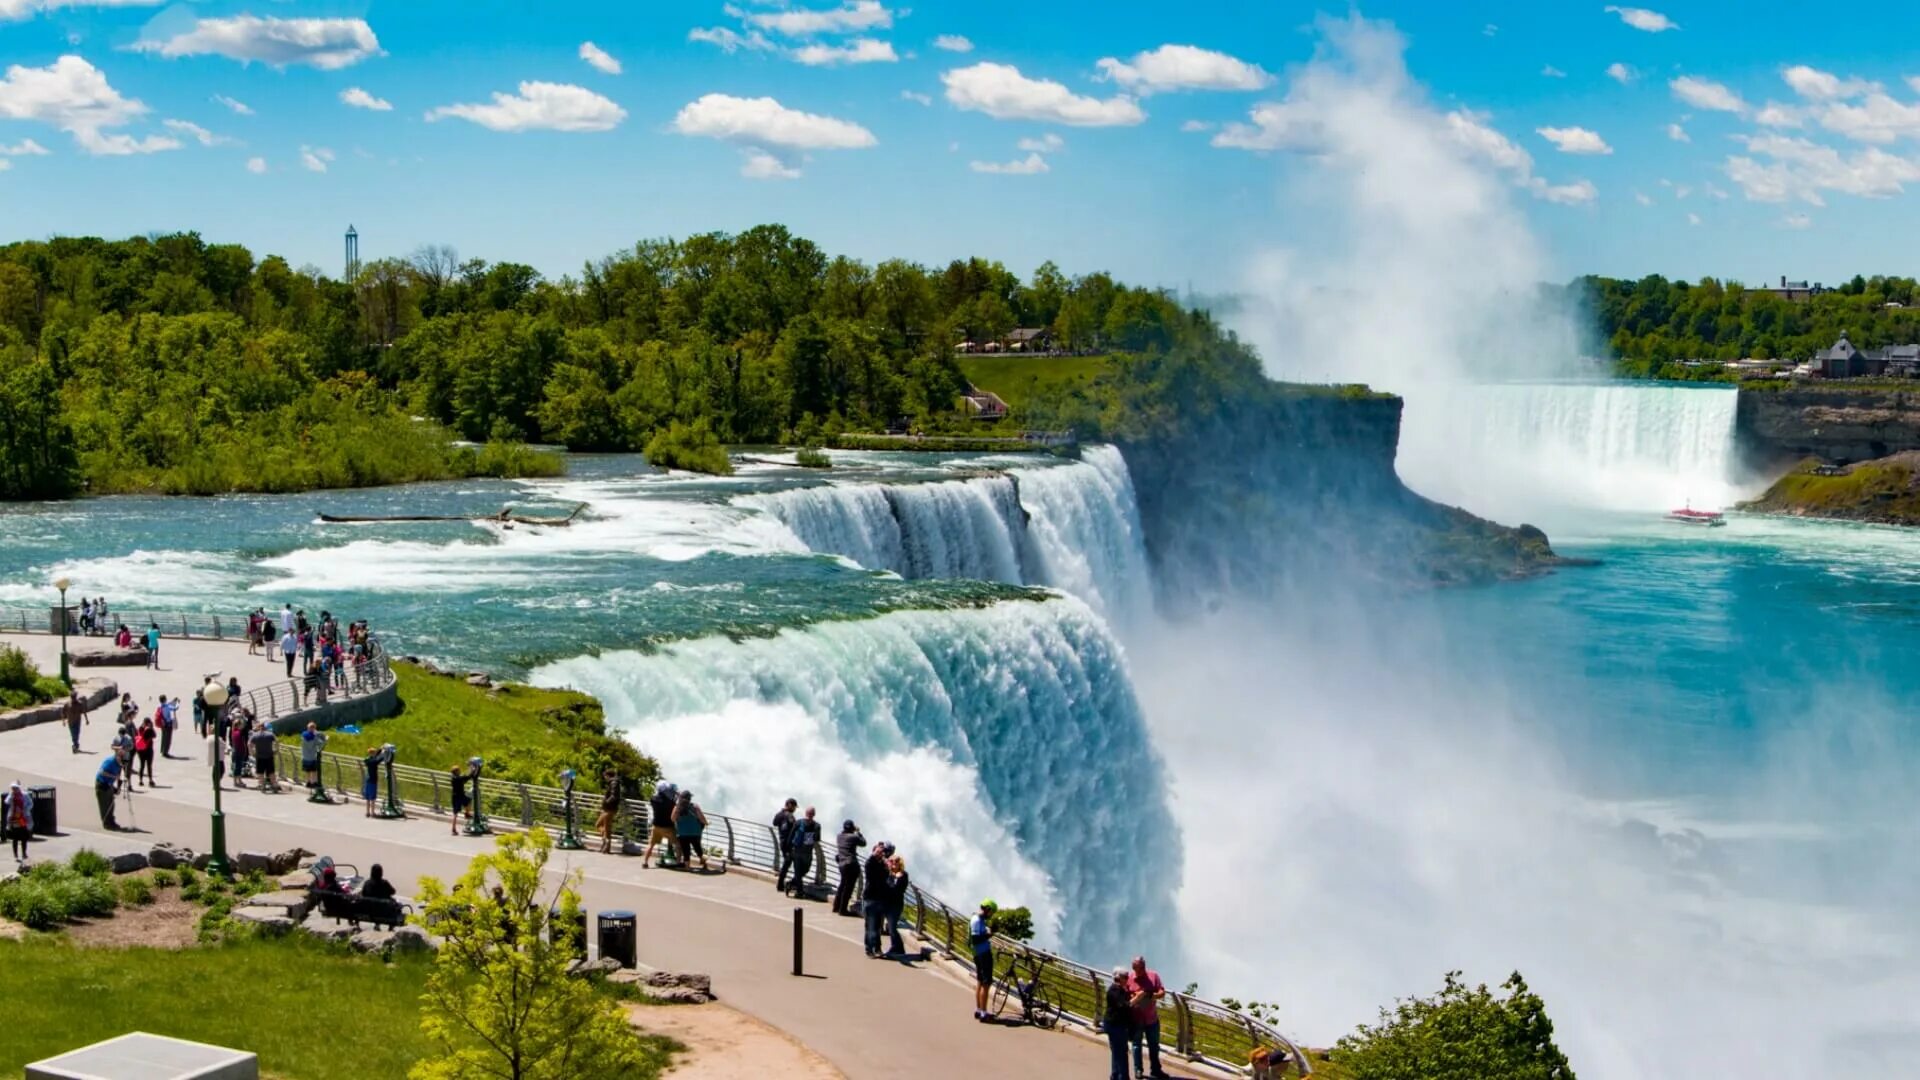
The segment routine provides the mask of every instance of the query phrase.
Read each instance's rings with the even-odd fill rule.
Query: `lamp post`
[[[213,808],[211,818],[211,854],[207,869],[210,875],[220,878],[230,878],[230,868],[226,852],[224,818],[221,802],[221,749],[218,738],[210,738],[209,742],[213,791]],[[205,708],[216,714],[229,703],[228,689],[216,680],[210,678],[202,689],[202,697]],[[210,725],[217,731],[217,725]]]
[[[72,582],[64,576],[52,582],[60,594],[59,609],[59,621],[61,636],[61,658],[60,679],[71,688],[70,663],[67,638],[68,628],[68,616],[65,595]]]

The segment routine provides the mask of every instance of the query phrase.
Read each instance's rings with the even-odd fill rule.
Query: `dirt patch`
[[[186,948],[198,944],[198,922],[204,910],[199,906],[179,899],[178,889],[157,890],[155,900],[151,905],[119,908],[112,918],[76,921],[65,928],[68,938],[80,947],[121,948],[139,946],[162,948]]]
[[[784,1033],[756,1019],[716,1002],[702,1005],[666,1006],[628,1005],[629,1022],[645,1033],[670,1037],[687,1046],[667,1075],[674,1080],[761,1080],[769,1076],[817,1080],[845,1080],[844,1074],[821,1057]]]

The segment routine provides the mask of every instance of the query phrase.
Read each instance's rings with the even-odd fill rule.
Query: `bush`
[[[822,449],[815,447],[803,447],[796,452],[796,462],[801,467],[817,469],[827,469],[831,467],[831,459]]]
[[[182,865],[177,871],[180,884],[184,887],[196,885],[198,873],[191,865]]]
[[[0,645],[0,705],[10,708],[19,708],[53,701],[65,696],[66,686],[57,679],[44,676],[22,650],[12,645]]]
[[[92,876],[82,876],[68,875],[68,903],[70,914],[76,917],[98,917],[110,914],[118,907],[118,895],[112,878]]]
[[[144,906],[152,903],[154,899],[154,890],[153,883],[143,877],[129,876],[119,880],[119,899],[122,904],[129,906]]]
[[[75,873],[86,876],[104,876],[111,873],[111,863],[104,856],[87,848],[82,848],[73,855],[67,865]]]
[[[0,889],[0,915],[36,930],[47,930],[67,920],[69,912],[64,894],[47,879],[29,876],[17,880]]]
[[[656,430],[644,448],[644,456],[649,463],[661,468],[686,470],[716,475],[731,475],[733,470],[725,448],[714,435],[706,420],[702,418],[688,424],[673,422],[668,428]]]
[[[1435,997],[1403,1000],[1391,1011],[1382,1008],[1378,1026],[1363,1025],[1353,1034],[1339,1040],[1331,1059],[1355,1080],[1575,1080],[1569,1061],[1552,1041],[1553,1027],[1541,999],[1530,991],[1517,971],[1503,985],[1506,997],[1495,996],[1484,984],[1470,990],[1460,981],[1458,972],[1448,972],[1443,989]]]
[[[152,886],[157,889],[170,887],[176,884],[177,879],[174,872],[166,869],[156,869],[151,874],[150,878]]]
[[[118,905],[118,891],[111,876],[77,871],[72,865],[45,863],[34,866],[24,875],[0,886],[0,914],[35,929],[46,929],[74,917],[96,917],[111,913]],[[80,856],[100,857],[84,851],[75,857],[75,863],[91,863]]]

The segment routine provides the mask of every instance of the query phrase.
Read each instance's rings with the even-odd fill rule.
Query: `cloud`
[[[1756,124],[1767,127],[1784,128],[1801,128],[1804,124],[1802,113],[1791,106],[1783,105],[1773,101],[1769,101],[1754,113],[1753,119]]]
[[[972,52],[975,46],[972,41],[965,36],[950,34],[941,34],[933,40],[933,47],[940,50],[962,54]]]
[[[1839,100],[1859,96],[1874,88],[1872,83],[1856,78],[1842,79],[1833,74],[1815,69],[1806,65],[1794,65],[1783,70],[1782,78],[1798,95],[1809,100],[1822,101]]]
[[[123,127],[151,111],[142,101],[124,97],[111,87],[104,74],[79,55],[65,55],[43,69],[13,64],[0,79],[0,118],[44,123],[69,134],[86,153],[110,156],[157,152],[181,148],[179,140],[157,135],[139,139],[120,133],[108,133],[106,129]]]
[[[1808,215],[1801,213],[1786,215],[1780,222],[1787,229],[1802,230],[1809,228],[1813,224],[1812,220]]]
[[[262,157],[256,156],[248,159],[245,165],[246,170],[251,174],[260,175],[265,174],[268,169],[267,161]]]
[[[1676,122],[1667,124],[1666,133],[1670,140],[1683,143],[1692,143],[1690,136],[1681,124]]]
[[[1102,76],[1140,95],[1177,90],[1253,91],[1273,84],[1273,76],[1261,68],[1226,54],[1189,45],[1165,44],[1153,50],[1139,53],[1126,62],[1113,58],[1104,58],[1096,62]]]
[[[1489,37],[1493,37],[1497,36],[1499,29],[1498,24],[1488,23],[1483,26],[1482,32],[1483,36]]]
[[[464,119],[496,131],[515,133],[534,130],[549,130],[569,132],[603,132],[617,127],[626,117],[626,111],[608,98],[578,85],[533,81],[519,83],[517,95],[494,91],[491,103],[467,103],[442,106],[430,110],[424,118],[430,122],[449,117]]]
[[[821,34],[846,33],[891,28],[893,13],[877,0],[851,0],[839,7],[825,10],[798,8],[785,8],[775,11],[748,13],[733,7],[727,8],[728,14],[738,17],[750,26],[792,37],[805,37]]]
[[[303,145],[300,149],[300,158],[302,166],[309,171],[320,173],[327,173],[329,165],[336,157],[333,151],[325,147],[310,147]]]
[[[45,156],[52,153],[43,146],[31,138],[27,138],[16,144],[9,146],[0,144],[0,157],[29,156]]]
[[[1664,14],[1643,8],[1614,6],[1604,7],[1606,12],[1615,14],[1628,26],[1638,30],[1654,33],[1680,28]]]
[[[831,46],[823,44],[810,44],[796,48],[789,54],[795,61],[808,66],[831,66],[879,62],[892,63],[900,59],[889,42],[866,38],[856,38],[841,46]]]
[[[771,97],[743,98],[711,92],[682,108],[673,121],[672,130],[683,135],[714,138],[754,147],[796,150],[857,149],[875,146],[878,141],[868,129],[849,121],[787,108]]]
[[[342,103],[351,107],[375,111],[392,111],[391,102],[378,98],[356,85],[343,91],[337,96]]]
[[[1017,148],[1021,150],[1036,153],[1056,153],[1065,147],[1065,141],[1060,135],[1053,133],[1048,133],[1043,136],[1035,138],[1023,138],[1017,144]]]
[[[1751,108],[1742,98],[1723,84],[1694,76],[1681,76],[1670,80],[1669,86],[1675,98],[1692,107],[1710,111],[1726,112],[1744,115]]]
[[[1619,83],[1623,85],[1629,84],[1637,78],[1640,73],[1633,67],[1621,62],[1614,62],[1605,69],[1605,74]]]
[[[1594,131],[1578,127],[1559,128],[1555,127],[1542,127],[1535,130],[1538,134],[1553,143],[1560,152],[1569,154],[1600,155],[1610,155],[1614,150]]]
[[[1216,126],[1211,122],[1195,119],[1190,119],[1182,123],[1180,131],[1190,133],[1209,132]]]
[[[199,125],[181,119],[165,119],[162,124],[167,128],[193,139],[202,145],[208,147],[230,143],[232,139],[218,135]]]
[[[1796,200],[1817,206],[1825,206],[1824,191],[1869,198],[1886,198],[1904,192],[1904,184],[1920,180],[1920,162],[1873,147],[1846,154],[1804,138],[1767,134],[1736,137],[1751,155],[1728,156],[1722,169],[1750,201],[1776,203]]]
[[[1543,66],[1540,73],[1543,77],[1554,78],[1565,78],[1567,73],[1550,64]]]
[[[1908,104],[1895,100],[1883,91],[1875,90],[1855,104],[1839,101],[1832,102],[1820,108],[1816,115],[1821,127],[1855,141],[1877,143],[1889,143],[1901,138],[1920,139],[1920,104]]]
[[[902,100],[910,101],[925,106],[932,106],[933,98],[927,94],[909,90],[902,90],[900,96]]]
[[[340,18],[266,18],[245,14],[234,17],[199,19],[192,29],[166,39],[137,41],[132,50],[155,53],[168,58],[217,55],[245,63],[257,61],[278,67],[305,64],[324,70],[341,69],[383,54],[374,32],[365,20]]]
[[[237,115],[246,116],[254,116],[254,110],[244,103],[226,95],[214,94],[211,100],[224,106]]]
[[[1050,166],[1040,153],[1030,153],[1025,159],[1002,163],[975,161],[970,162],[969,168],[976,173],[1004,175],[1036,175],[1050,172]]]
[[[24,20],[36,14],[67,8],[97,7],[106,8],[129,7],[152,7],[159,6],[168,0],[0,0],[0,21]]]
[[[607,52],[590,41],[586,41],[579,46],[578,53],[579,58],[603,73],[611,75],[621,75],[623,70],[620,61]]]
[[[1689,212],[1686,216],[1689,225],[1696,227],[1702,225],[1702,220],[1698,214]]]
[[[1654,201],[1651,197],[1640,191],[1634,191],[1634,200],[1640,205],[1644,207],[1649,207],[1654,205]]]
[[[789,166],[776,156],[763,150],[751,147],[744,152],[745,160],[740,174],[747,179],[770,180],[793,180],[801,178],[802,172],[798,169]]]
[[[1078,126],[1130,126],[1144,122],[1146,115],[1130,96],[1122,95],[1103,100],[1075,94],[1056,81],[1025,77],[1015,66],[993,63],[981,63],[943,73],[947,101],[961,109],[981,112],[997,119],[1030,120]]]
[[[774,44],[757,30],[744,35],[725,27],[707,28],[696,28],[689,31],[688,41],[712,44],[730,54],[743,49],[750,51],[766,51],[774,48]]]
[[[1730,197],[1728,192],[1718,187],[1710,182],[1703,184],[1702,190],[1709,197],[1719,200],[1724,200]]]

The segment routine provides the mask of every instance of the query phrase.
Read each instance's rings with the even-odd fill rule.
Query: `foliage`
[[[88,872],[94,864],[78,857],[93,853],[82,851],[70,863],[46,862],[33,865],[26,873],[0,883],[0,915],[36,930],[50,929],[73,918],[95,917],[111,913],[118,906],[118,895],[112,878],[103,873]]]
[[[1004,400],[1015,414],[1021,414],[1032,399],[1050,395],[1070,395],[1077,390],[1084,390],[1111,371],[1115,360],[1111,355],[1040,357],[1015,354],[965,356],[958,360],[961,371],[973,386],[995,393]]]
[[[1814,468],[1821,463],[1810,459],[1779,480],[1760,497],[1742,505],[1745,510],[1840,519],[1903,524],[1920,524],[1920,454],[1907,453],[1851,466],[1838,475],[1823,474]]]
[[[68,861],[69,868],[76,873],[91,876],[103,876],[111,873],[111,862],[104,856],[88,848],[80,848]]]
[[[638,1039],[615,1002],[568,972],[568,964],[580,958],[570,934],[545,934],[550,916],[566,927],[580,917],[579,870],[564,875],[555,893],[543,893],[542,878],[553,844],[544,829],[500,836],[495,851],[478,855],[451,889],[432,877],[421,878],[419,919],[444,938],[422,996],[421,1028],[437,1046],[438,1056],[419,1060],[407,1074],[417,1080],[449,1080],[479,1074],[518,1080],[624,1077],[658,1071],[661,1055]]]
[[[56,678],[44,676],[30,658],[17,646],[0,644],[0,707],[17,708],[58,700],[66,695],[66,686]]]
[[[808,446],[798,449],[795,454],[796,462],[800,467],[816,469],[829,469],[833,465],[829,456],[824,450],[817,447]]]
[[[151,884],[155,889],[172,887],[179,883],[179,877],[174,870],[160,869],[154,869],[149,876]],[[182,867],[181,870],[188,870],[188,867]]]
[[[716,475],[729,475],[734,471],[726,451],[712,431],[707,419],[703,417],[688,423],[674,422],[667,427],[655,432],[645,445],[644,453],[649,463],[661,468],[686,470]]]
[[[997,908],[989,918],[989,928],[993,933],[1021,942],[1031,941],[1035,933],[1031,912],[1026,906]]]
[[[1553,1025],[1542,1001],[1516,972],[1503,983],[1504,997],[1489,991],[1484,984],[1470,989],[1451,971],[1441,991],[1433,997],[1405,999],[1390,1011],[1383,1008],[1378,1025],[1361,1025],[1355,1033],[1340,1040],[1331,1058],[1357,1080],[1574,1080],[1573,1068],[1553,1040]]]
[[[127,906],[144,906],[152,903],[155,895],[153,883],[143,876],[127,876],[118,880],[118,898],[120,903]]]

